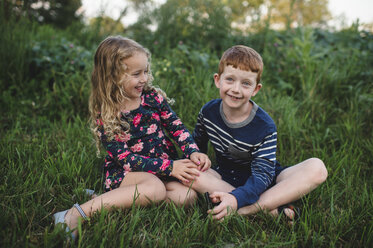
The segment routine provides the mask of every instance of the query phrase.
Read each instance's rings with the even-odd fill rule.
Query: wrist
[[[238,208],[238,201],[236,197],[231,193],[229,193],[231,197],[232,201],[231,199],[232,204],[232,208],[235,210],[239,209]]]

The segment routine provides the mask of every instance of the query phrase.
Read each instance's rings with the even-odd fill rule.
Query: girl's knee
[[[320,184],[324,182],[327,178],[328,174],[328,172],[323,161],[317,158],[313,158],[309,159],[309,161],[312,166],[312,173],[314,177],[315,183]]]
[[[153,177],[149,177],[143,184],[145,188],[145,190],[144,194],[148,197],[154,202],[158,202],[164,200],[166,197],[166,189],[164,184],[158,177],[154,176]]]
[[[198,196],[197,195],[196,191],[191,188],[184,185],[178,182],[170,182],[166,184],[166,190],[167,190],[166,194],[166,198],[168,198],[168,200],[173,202],[178,205],[190,206],[191,205],[196,201]]]
[[[183,205],[186,206],[191,206],[196,201],[198,196],[195,190],[194,190],[190,188],[187,191],[186,189],[184,196],[185,194],[185,199],[183,201]]]

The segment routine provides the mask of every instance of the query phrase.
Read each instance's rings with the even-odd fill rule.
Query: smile
[[[227,94],[227,96],[228,96],[233,100],[235,101],[243,99],[243,97],[237,97]]]
[[[144,86],[136,86],[135,89],[140,92],[141,91],[142,92]]]

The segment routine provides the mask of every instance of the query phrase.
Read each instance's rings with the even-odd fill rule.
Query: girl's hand
[[[213,192],[210,196],[210,197],[214,203],[216,203],[220,202],[220,204],[212,209],[213,210],[208,210],[208,213],[212,212],[213,219],[215,219],[219,220],[232,213],[237,210],[237,201],[235,197],[231,194],[224,192]]]
[[[198,170],[203,171],[204,171],[208,170],[211,166],[211,162],[207,155],[203,153],[197,152],[195,152],[190,155],[190,160],[195,163],[198,167]]]
[[[199,172],[197,168],[197,165],[190,160],[188,159],[184,159],[180,160],[174,160],[173,167],[173,169],[170,175],[171,175],[176,178],[183,182],[188,183],[192,180],[194,180],[198,175],[199,177]]]

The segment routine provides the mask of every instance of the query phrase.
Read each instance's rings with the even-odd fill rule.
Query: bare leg
[[[204,193],[207,192],[211,193],[217,191],[225,192],[229,192],[236,188],[233,187],[233,186],[226,182],[222,180],[220,174],[219,174],[214,170],[210,168],[205,172],[200,172],[200,174],[195,180],[191,182],[188,186],[190,186],[195,190],[200,193]]]
[[[173,201],[176,205],[181,206],[189,206],[194,203],[197,198],[197,193],[191,188],[182,184],[182,183],[175,181],[171,181],[169,182],[165,182],[166,190],[166,201],[168,202]]]
[[[158,202],[165,199],[166,191],[164,184],[159,178],[152,174],[145,172],[131,172],[126,175],[119,188],[113,190],[100,195],[81,205],[81,207],[88,217],[103,207],[106,209],[113,207],[129,208],[135,199],[135,204],[143,206],[147,205],[152,202]],[[77,209],[73,207],[67,213],[65,217],[65,222],[71,230],[77,227],[78,220],[81,216]]]
[[[269,211],[272,215],[278,215],[277,208],[282,205],[299,199],[314,189],[326,180],[328,174],[324,164],[320,159],[315,158],[311,158],[288,168],[281,172],[277,178],[276,184],[261,195],[257,203],[243,207],[238,210],[238,213],[244,215],[253,214],[261,210]],[[289,209],[285,209],[285,214],[291,218],[294,216],[294,212]]]

